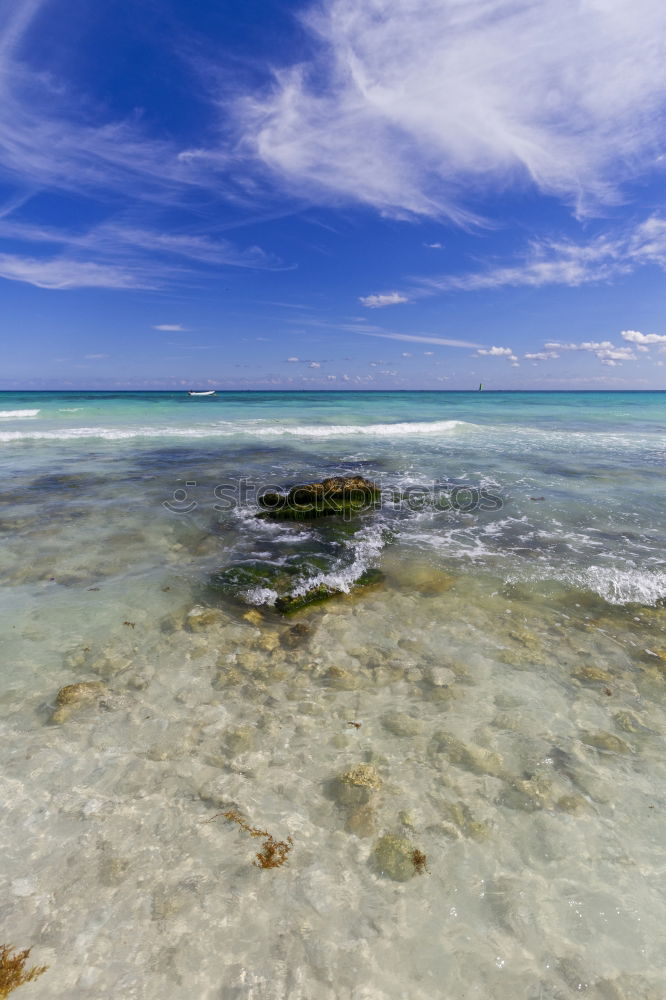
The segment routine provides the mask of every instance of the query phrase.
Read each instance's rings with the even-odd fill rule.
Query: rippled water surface
[[[3,817],[0,858],[2,936],[50,969],[24,992],[38,998],[349,998],[356,1000],[565,1000],[583,993],[597,1000],[662,1000],[666,995],[665,902],[666,528],[663,476],[666,434],[666,393],[242,393],[195,399],[180,394],[4,393],[0,395],[1,728]],[[257,492],[342,474],[363,475],[382,487],[382,503],[349,521],[275,522],[257,518]],[[276,572],[296,593],[322,581],[342,595],[287,619],[274,608]],[[269,575],[229,589],[210,585],[240,567]],[[283,866],[261,868],[265,843],[284,844]],[[376,567],[383,582],[357,592],[355,581]]]

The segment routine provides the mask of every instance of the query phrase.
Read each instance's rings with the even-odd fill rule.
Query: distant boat
[[[483,383],[481,383],[480,382],[478,391],[483,391]]]
[[[211,396],[216,394],[216,390],[212,389],[210,390],[206,390],[196,391],[192,390],[188,391],[188,395],[192,397],[207,396]]]

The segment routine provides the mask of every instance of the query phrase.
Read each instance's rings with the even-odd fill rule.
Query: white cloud
[[[589,341],[577,344],[571,343],[548,342],[545,346],[549,350],[572,351],[583,351],[592,353],[603,364],[610,367],[617,367],[621,362],[629,360],[636,361],[636,356],[631,347],[617,347],[609,341],[597,342]]]
[[[517,363],[518,359],[511,348],[505,347],[492,346],[488,349],[480,348],[476,351],[476,356],[481,356],[500,357],[505,358],[511,362]]]
[[[520,260],[510,265],[500,265],[483,271],[412,279],[417,285],[409,294],[414,298],[450,291],[491,290],[509,286],[539,287],[552,284],[576,287],[586,284],[607,281],[629,274],[641,266],[654,265],[666,270],[666,220],[654,214],[642,222],[612,235],[603,233],[586,243],[577,243],[565,240],[550,240],[532,241]]]
[[[666,335],[648,334],[647,335],[637,331],[622,331],[621,335],[623,339],[637,345],[639,350],[646,345],[662,344],[666,344]]]
[[[151,287],[145,276],[126,267],[90,262],[69,260],[64,257],[52,259],[36,259],[13,254],[0,254],[0,278],[24,282],[44,289],[57,290],[79,288],[97,288],[122,289]]]
[[[186,332],[188,329],[180,324],[159,324],[153,326],[153,329],[160,331],[167,332]]]
[[[285,360],[290,363],[295,363],[300,361],[300,359],[299,358],[294,356],[295,357],[290,357]]]
[[[415,214],[464,218],[463,191],[480,177],[500,185],[529,182],[584,209],[586,205],[617,200],[619,183],[653,169],[661,144],[666,85],[666,7],[661,0],[434,0],[323,0],[302,18],[314,41],[310,61],[277,71],[272,88],[241,100],[236,109],[248,148],[296,191],[321,199],[350,198],[397,216]]]
[[[435,352],[431,351],[425,351],[423,352],[424,356],[433,356]]]
[[[395,291],[388,293],[370,295],[358,298],[362,305],[368,308],[382,308],[387,306],[399,304],[407,302],[408,298],[404,295]]]
[[[402,352],[401,356],[406,358],[411,357],[413,356],[412,352]]]
[[[311,361],[308,365],[308,367],[313,369],[315,368],[319,368],[321,367],[320,363],[313,361]]]
[[[422,244],[427,248],[434,249],[439,249],[443,248],[443,244],[439,242],[429,243],[425,242],[427,243]]]
[[[85,360],[100,360],[107,359],[111,356],[102,352],[98,354],[89,354],[85,355]]]
[[[555,351],[541,351],[543,352],[527,353],[524,356],[525,359],[534,360],[540,361],[545,360],[555,359],[559,357],[559,354]]]

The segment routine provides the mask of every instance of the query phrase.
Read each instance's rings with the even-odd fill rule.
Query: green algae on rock
[[[370,509],[376,508],[381,498],[381,490],[376,484],[359,476],[333,477],[318,482],[293,486],[287,493],[274,492],[266,492],[259,499],[261,510],[257,517],[281,520],[309,520],[332,515],[341,515],[349,516]]]
[[[377,569],[368,569],[358,577],[352,586],[352,590],[348,592],[336,587],[323,583],[317,584],[301,593],[288,595],[278,598],[275,603],[276,609],[286,616],[309,607],[320,604],[332,598],[346,596],[350,593],[376,586],[383,582],[383,574]]]
[[[374,872],[380,876],[401,882],[407,881],[415,875],[423,873],[426,869],[426,856],[406,838],[390,833],[382,836],[375,842],[370,857],[370,865]]]

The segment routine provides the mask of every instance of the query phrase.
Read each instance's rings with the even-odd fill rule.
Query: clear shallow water
[[[664,752],[666,673],[664,463],[666,395],[657,393],[460,394],[456,393],[236,394],[193,400],[182,394],[0,393],[2,688],[4,791],[2,923],[7,937],[52,967],[31,989],[34,997],[369,998],[600,998],[664,998]],[[303,586],[318,573],[345,588],[370,565],[385,571],[384,586],[284,622],[270,607],[271,593],[248,591],[244,603],[226,603],[206,587],[211,573],[245,559],[306,566],[313,553],[326,567],[301,571]],[[272,524],[256,520],[252,491],[340,473],[364,474],[383,485],[386,501],[352,526]],[[429,871],[399,883],[377,871],[372,852],[387,832],[426,852]],[[251,866],[258,843],[217,814],[231,808],[294,847],[284,868],[264,871]],[[335,778],[359,763],[372,763],[378,777],[366,803],[340,801]],[[102,684],[88,705],[52,718],[58,689],[80,680]],[[458,487],[467,511],[439,511],[432,496]],[[302,637],[289,632],[295,620],[309,626]]]

